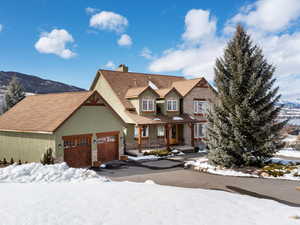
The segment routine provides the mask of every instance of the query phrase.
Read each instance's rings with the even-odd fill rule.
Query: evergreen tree
[[[43,155],[41,161],[42,164],[45,165],[54,164],[54,158],[52,152],[53,154],[53,151],[50,147]]]
[[[243,27],[239,25],[233,38],[228,44],[224,51],[224,56],[216,60],[215,71],[215,84],[219,93],[218,95],[219,101],[209,113],[208,118],[209,124],[208,129],[207,142],[209,149],[208,156],[210,163],[227,167],[239,167],[251,165],[259,165],[272,156],[282,146],[279,136],[279,132],[286,123],[276,121],[281,108],[276,104],[281,96],[277,94],[279,87],[273,88],[275,80],[273,77],[275,67],[267,63],[262,51],[257,45],[253,45],[249,35],[244,31]]]
[[[25,98],[25,93],[22,86],[19,82],[16,77],[13,77],[9,84],[7,88],[7,93],[6,91],[5,97],[4,112],[10,109],[11,108],[23,99]]]

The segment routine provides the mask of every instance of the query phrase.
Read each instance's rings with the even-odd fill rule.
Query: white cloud
[[[216,19],[214,18],[210,18],[210,12],[205,10],[197,9],[192,9],[186,14],[185,19],[185,31],[182,35],[182,38],[187,41],[195,42],[199,42],[200,41],[204,38],[208,38],[214,35],[216,28]]]
[[[275,32],[283,30],[287,28],[294,21],[300,16],[300,0],[259,0],[252,4],[244,7],[237,15],[232,18],[231,22],[236,23],[240,22],[244,23],[250,27],[254,27],[261,30],[271,32]]]
[[[3,30],[3,26],[4,25],[0,24],[0,32],[4,31]]]
[[[132,40],[130,36],[126,34],[122,34],[124,35],[121,35],[120,39],[117,41],[118,45],[123,46],[131,46],[132,44]]]
[[[103,11],[94,15],[90,18],[90,26],[96,28],[103,30],[109,30],[119,32],[123,32],[128,25],[128,20],[123,16],[119,14],[112,12],[107,11]]]
[[[55,54],[61,57],[66,59],[74,57],[76,54],[71,50],[67,48],[66,49],[66,44],[74,42],[74,40],[71,34],[69,34],[67,30],[61,29],[54,29],[50,32],[46,32],[42,33],[39,40],[35,43],[35,47],[38,52],[46,54]]]
[[[113,61],[109,60],[105,65],[102,66],[109,69],[114,69],[116,66]]]
[[[235,30],[237,23],[242,23],[252,38],[254,42],[263,48],[263,52],[267,58],[268,62],[274,64],[276,68],[275,76],[277,77],[281,92],[285,94],[291,91],[286,87],[290,82],[294,81],[294,86],[300,86],[300,68],[300,33],[296,30],[290,29],[294,25],[299,25],[296,20],[300,14],[299,9],[300,0],[289,0],[259,0],[253,4],[242,7],[233,18],[229,19],[223,28],[223,32],[215,32],[215,25],[216,19],[210,16],[209,11],[195,11],[194,9],[188,12],[185,19],[185,30],[182,35],[183,41],[179,44],[170,49],[165,50],[160,57],[153,59],[149,65],[149,69],[154,72],[168,72],[181,71],[184,75],[193,76],[205,76],[208,80],[212,81],[214,74],[213,70],[216,58],[222,56],[224,47]],[[205,32],[201,29],[207,25],[209,32]],[[203,26],[190,24],[203,24],[207,24]],[[274,5],[277,7],[272,11]],[[198,16],[187,16],[196,14]],[[198,26],[199,31],[192,31],[197,29]],[[199,22],[200,18],[204,21]],[[280,12],[276,13],[279,8]],[[279,15],[281,13],[285,16]]]
[[[86,13],[92,15],[90,14],[94,14],[99,11],[99,9],[90,7],[88,7],[85,9]]]
[[[144,47],[141,52],[140,55],[145,58],[148,59],[155,59],[155,58],[152,53],[152,52],[149,48],[145,47]]]

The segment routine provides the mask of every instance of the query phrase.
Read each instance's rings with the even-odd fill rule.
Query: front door
[[[170,140],[171,141],[169,141],[171,145],[178,144],[178,125],[172,125],[170,131],[170,136],[169,134]]]

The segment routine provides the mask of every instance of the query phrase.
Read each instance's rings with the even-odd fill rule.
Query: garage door
[[[78,167],[76,168],[82,167],[86,167],[91,166],[91,148],[92,134],[83,134],[85,135],[80,135],[66,136],[62,137],[64,142],[64,161],[71,167]]]
[[[119,159],[119,150],[118,152],[119,146],[119,132],[110,132],[106,133],[97,133],[97,160],[103,163],[106,162]]]

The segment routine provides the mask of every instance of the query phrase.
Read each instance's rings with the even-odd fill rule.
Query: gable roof
[[[170,87],[172,88],[167,88],[156,90],[156,91],[159,95],[162,99],[163,98],[169,94],[170,92],[174,91],[181,97],[182,97],[181,93],[174,87]]]
[[[144,86],[146,87],[142,87],[132,88],[128,89],[125,97],[128,98],[136,98],[140,95],[147,90],[150,90],[155,93],[155,95],[159,96],[160,95],[156,92],[157,91],[153,89],[149,86]]]
[[[180,76],[174,76],[164,75],[152,74],[140,73],[126,72],[106,70],[99,70],[97,73],[95,78],[91,86],[90,90],[94,90],[95,87],[101,75],[104,77],[123,104],[125,108],[130,109],[135,108],[126,98],[126,94],[129,89],[149,86],[149,80],[153,83],[160,89],[164,88],[171,87],[173,82],[185,80],[185,78]]]
[[[111,108],[100,95],[97,91],[86,91],[82,92],[71,92],[52,94],[41,94],[37,95],[29,96],[24,99],[0,117],[0,130],[5,131],[29,132],[34,133],[53,133],[85,103],[89,100],[93,100],[95,95],[99,96],[105,105]]]
[[[186,96],[190,91],[191,90],[201,81],[205,78],[200,77],[202,78],[199,78],[187,80],[180,81],[174,82],[172,86],[175,87],[182,96]]]

